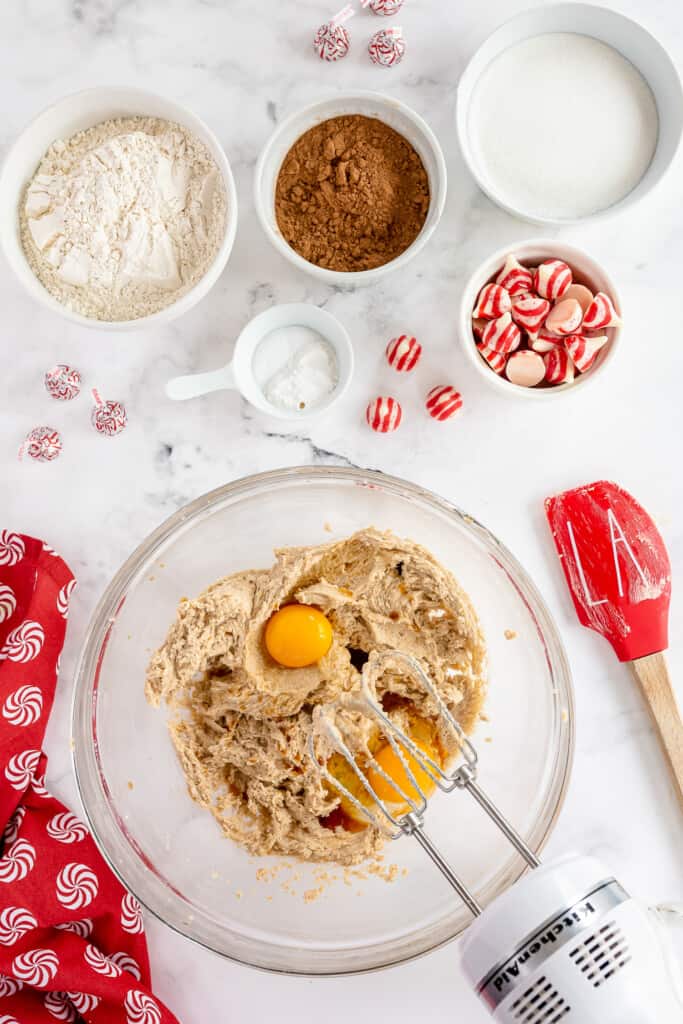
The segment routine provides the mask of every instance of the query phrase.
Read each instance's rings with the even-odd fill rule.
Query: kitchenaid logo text
[[[560,940],[568,937],[567,932],[574,932],[596,913],[596,908],[589,900],[552,922],[548,928],[514,956],[504,966],[490,981],[497,992],[502,993],[505,986],[514,982],[520,977],[521,969],[531,958],[536,956],[546,946],[554,944]]]
[[[603,881],[596,885],[575,903],[549,918],[534,932],[523,939],[510,957],[496,965],[479,984],[478,992],[492,1011],[503,1001],[508,998],[518,985],[526,985],[543,963],[567,942],[575,941],[579,933],[588,932],[601,920],[617,906],[629,899],[628,894],[614,878]]]

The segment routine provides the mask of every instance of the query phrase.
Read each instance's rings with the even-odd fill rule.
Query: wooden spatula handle
[[[661,742],[672,776],[677,795],[683,809],[683,725],[675,694],[672,687],[666,662],[663,653],[658,653],[635,660],[630,663],[649,708],[655,727],[659,734]]]

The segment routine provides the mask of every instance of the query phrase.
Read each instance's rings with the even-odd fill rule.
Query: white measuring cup
[[[221,368],[213,371],[173,378],[166,384],[166,395],[173,400],[186,400],[223,389],[238,390],[244,398],[261,411],[279,419],[303,419],[316,415],[327,409],[342,396],[351,381],[354,365],[353,349],[349,335],[339,321],[330,313],[316,306],[304,303],[276,305],[258,315],[247,324],[236,341],[232,362]],[[253,366],[254,356],[261,342],[274,330],[294,326],[305,326],[317,332],[334,348],[338,370],[338,378],[336,386],[323,402],[310,409],[290,410],[279,408],[267,400],[255,375]]]

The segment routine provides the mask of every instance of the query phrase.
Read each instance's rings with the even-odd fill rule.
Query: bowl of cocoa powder
[[[445,204],[447,175],[442,150],[433,132],[419,115],[397,100],[376,93],[360,91],[322,100],[290,116],[277,127],[261,154],[255,172],[255,206],[264,231],[276,249],[295,266],[335,286],[368,284],[404,265],[421,251],[439,222]]]

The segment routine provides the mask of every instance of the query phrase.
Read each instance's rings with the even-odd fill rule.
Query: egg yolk
[[[400,758],[388,742],[381,742],[373,754],[375,761],[403,794],[418,804],[421,799]],[[342,755],[334,753],[328,764],[329,771],[360,803],[371,811],[375,809],[371,799],[350,765]],[[408,813],[412,809],[372,763],[367,767],[366,778],[379,800],[386,804],[391,813],[398,816]],[[367,827],[369,820],[350,799],[342,795],[339,807],[344,817],[343,827],[350,831],[358,831],[359,826]],[[422,793],[427,799],[435,792],[436,784],[411,753],[404,749],[405,759]],[[443,763],[440,754],[433,742],[414,733],[427,732],[427,723],[418,721],[411,733],[411,738],[417,747],[437,764]]]
[[[269,654],[279,664],[288,668],[301,668],[315,664],[329,651],[332,641],[332,626],[324,614],[314,607],[297,604],[284,606],[272,615],[267,624],[265,632],[265,644]]]

